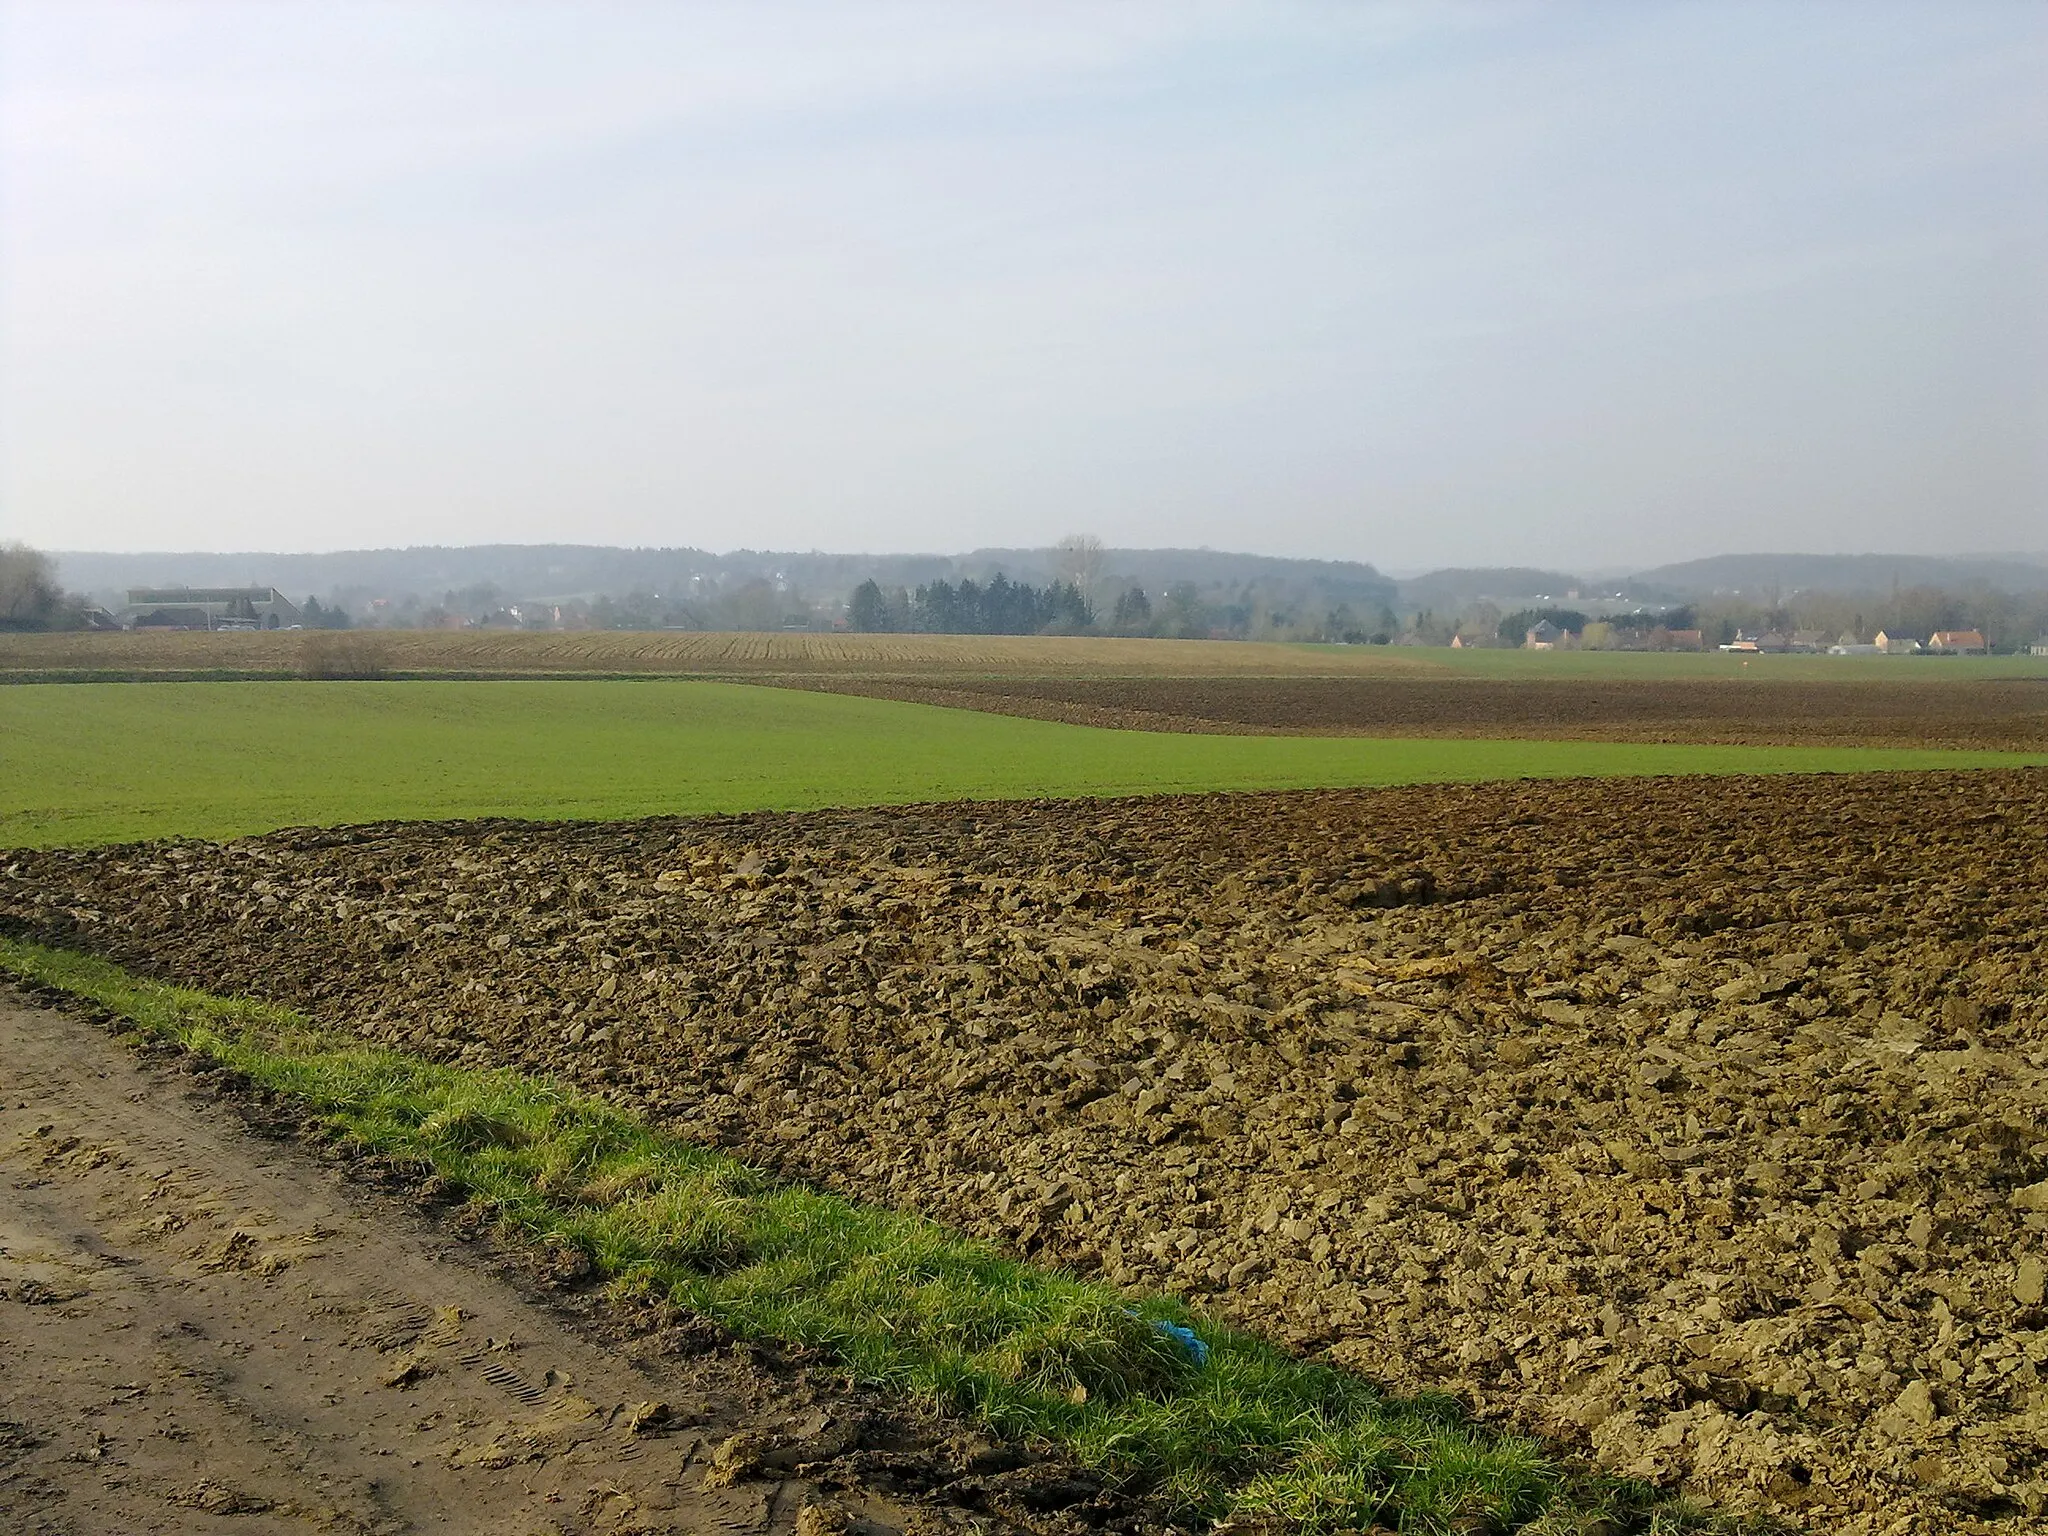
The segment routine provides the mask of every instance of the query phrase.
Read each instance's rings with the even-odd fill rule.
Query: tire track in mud
[[[917,1487],[958,1483],[1003,1530],[1001,1482],[975,1488],[907,1422],[760,1365],[699,1326],[604,1343],[477,1266],[428,1221],[323,1169],[301,1148],[248,1137],[224,1103],[197,1101],[183,1072],[148,1068],[83,1020],[18,1003],[0,989],[0,1525],[13,1536],[124,1532],[237,1533],[562,1533],[797,1532],[799,1510],[820,1507],[809,1528],[882,1536],[969,1528],[955,1500],[920,1498]],[[745,1477],[706,1480],[715,1451],[739,1436],[768,1448]],[[878,1458],[894,1475],[863,1475],[861,1460]]]

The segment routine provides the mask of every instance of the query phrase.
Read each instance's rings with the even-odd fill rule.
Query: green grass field
[[[102,843],[165,836],[223,837],[295,825],[454,817],[601,818],[947,800],[1268,789],[1560,776],[1821,771],[2007,766],[2045,759],[2002,753],[1402,739],[1199,736],[1113,731],[888,701],[724,683],[667,681],[90,684],[0,688],[0,846]]]

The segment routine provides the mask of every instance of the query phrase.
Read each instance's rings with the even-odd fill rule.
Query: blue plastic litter
[[[1211,1352],[1209,1346],[1188,1327],[1157,1319],[1152,1321],[1153,1328],[1161,1334],[1172,1339],[1181,1346],[1193,1364],[1199,1368],[1207,1365]],[[1124,1311],[1129,1317],[1142,1320],[1142,1315],[1134,1309],[1126,1307]]]
[[[1206,1366],[1210,1356],[1210,1347],[1189,1328],[1162,1320],[1155,1320],[1153,1326],[1160,1333],[1173,1339],[1183,1347],[1194,1365],[1198,1368]]]

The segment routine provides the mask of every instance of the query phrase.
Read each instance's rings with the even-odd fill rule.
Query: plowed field
[[[826,1185],[924,1210],[1027,1252],[1198,1294],[1246,1323],[1405,1387],[1438,1386],[1622,1468],[1836,1531],[2014,1531],[2048,1510],[2048,772],[1540,783],[1112,802],[914,808],[557,827],[488,823],[279,834],[240,842],[15,854],[0,873],[0,923],[214,990],[247,990],[430,1055],[538,1067],[602,1089],[685,1132]]]
[[[1450,675],[1416,677],[956,678],[934,683],[896,679],[812,681],[814,687],[1100,726],[1191,732],[1447,736],[1780,745],[1854,745],[2025,750],[2048,749],[2048,679],[1937,679],[1903,661],[1891,677],[1832,681],[1780,676],[1771,679],[1530,677],[1511,680]]]

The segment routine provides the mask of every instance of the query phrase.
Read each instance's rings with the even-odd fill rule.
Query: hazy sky
[[[502,540],[946,551],[1093,531],[1114,545],[1199,545],[1370,560],[1395,568],[1522,561],[1605,568],[1736,549],[2048,550],[2048,5],[2036,0],[1549,5],[915,4],[150,3],[0,2],[0,535],[60,548],[307,549]]]

